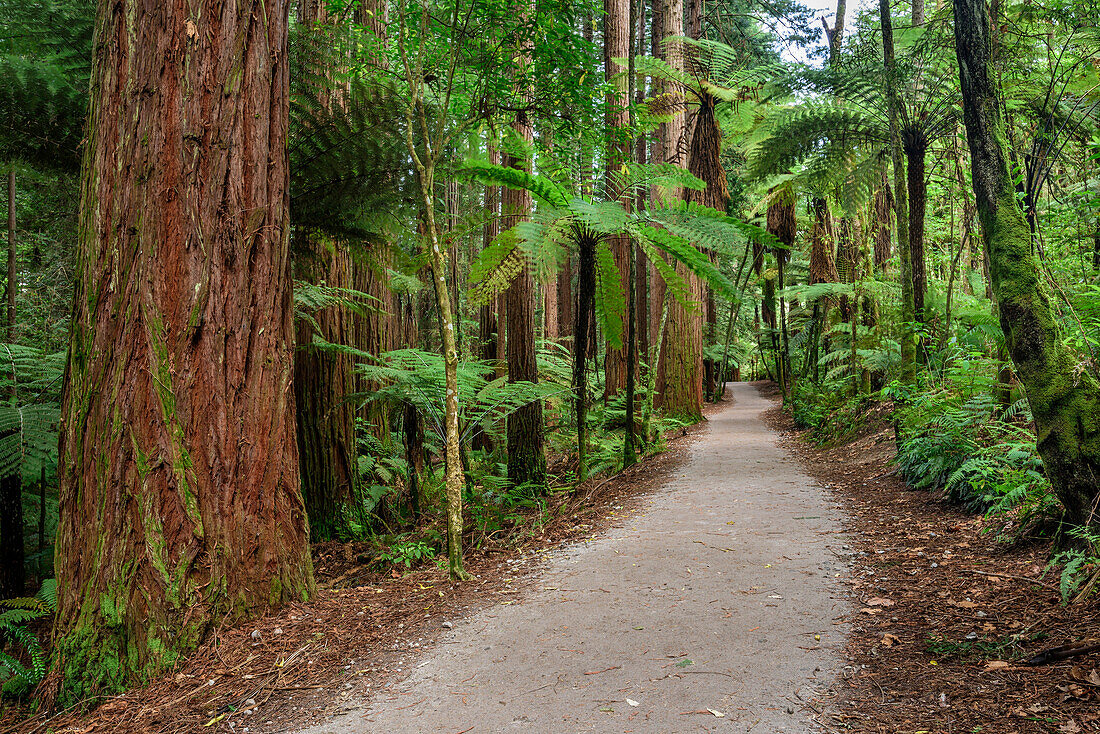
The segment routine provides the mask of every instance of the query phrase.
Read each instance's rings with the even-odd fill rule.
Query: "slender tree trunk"
[[[423,470],[423,444],[424,440],[422,422],[415,404],[407,403],[404,408],[403,423],[405,438],[405,454],[407,469],[407,490],[411,514],[415,521],[419,521],[423,510],[422,504],[420,480]]]
[[[991,281],[1000,306],[1000,320],[1016,371],[1026,391],[1036,427],[1038,449],[1048,478],[1066,510],[1065,519],[1073,525],[1096,525],[1100,487],[1100,385],[1088,370],[1078,370],[1076,356],[1064,345],[1059,319],[1033,250],[1031,231],[1017,200],[1007,160],[1000,96],[992,66],[992,34],[985,0],[954,0],[955,36],[965,123],[971,156],[973,188],[991,268]]]
[[[897,94],[896,81],[897,74],[889,0],[879,0],[880,20],[883,38],[884,65],[886,74],[886,94],[891,142],[891,153],[894,180],[895,214],[900,265],[901,296],[901,355],[902,359],[901,372],[902,382],[913,384],[916,378],[916,352],[912,325],[915,320],[913,285],[910,245],[906,175],[898,118],[900,106]]]
[[[578,296],[575,317],[574,339],[575,343],[573,371],[574,405],[577,424],[578,458],[578,479],[583,482],[587,477],[587,383],[586,356],[589,350],[590,328],[592,321],[595,290],[595,249],[597,243],[594,236],[582,230],[577,238],[578,250],[578,279],[577,290]]]
[[[428,252],[437,309],[440,321],[441,348],[444,360],[445,384],[444,410],[445,490],[447,509],[447,540],[449,573],[452,579],[466,580],[470,575],[464,570],[462,558],[462,542],[463,520],[462,495],[465,483],[461,458],[459,417],[458,358],[455,323],[447,281],[447,264],[443,253],[441,239],[434,208],[434,169],[421,164],[420,173],[421,197],[426,209],[428,240]],[[426,115],[421,107],[421,130],[426,129]]]
[[[925,218],[927,202],[925,172],[925,162],[927,146],[923,141],[913,141],[905,146],[908,199],[909,227],[909,254],[913,285],[913,310],[915,322],[924,326],[928,320],[928,316],[925,312],[925,300],[927,288],[924,248]]]
[[[250,0],[219,6],[222,12],[191,15],[183,6],[121,1],[99,5],[82,179],[74,322],[63,400],[60,448],[60,519],[57,539],[58,613],[53,639],[61,706],[149,679],[195,648],[213,626],[262,614],[290,600],[308,599],[314,588],[295,443],[286,140],[288,101],[287,0]]]

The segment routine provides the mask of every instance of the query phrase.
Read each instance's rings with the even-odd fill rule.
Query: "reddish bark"
[[[505,292],[507,331],[506,348],[509,382],[521,381],[538,382],[538,371],[535,349],[534,304],[534,282],[529,268],[525,267]],[[541,486],[545,484],[545,464],[542,401],[537,400],[509,414],[507,421],[508,477],[517,486],[528,484]],[[501,193],[503,219],[502,228],[509,229],[531,214],[531,195],[527,191],[505,188]],[[516,118],[514,128],[518,134],[530,141],[532,129],[521,112]],[[505,156],[503,165],[530,170],[528,162]]]
[[[287,0],[205,1],[191,13],[185,4],[122,1],[99,4],[82,185],[74,327],[63,399],[60,475],[60,513],[56,557],[59,593],[54,645],[63,704],[149,678],[195,647],[212,625],[265,613],[289,600],[307,598],[314,588],[299,478],[291,378],[293,333],[288,245],[287,96]]]

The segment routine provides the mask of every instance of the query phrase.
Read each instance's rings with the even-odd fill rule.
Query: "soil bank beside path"
[[[756,732],[817,732],[810,718],[840,669],[847,627],[836,619],[848,609],[838,577],[842,573],[839,507],[776,442],[776,434],[761,421],[759,413],[773,406],[746,383],[733,383],[733,403],[714,415],[677,474],[619,525],[589,541],[555,553],[548,564],[517,597],[456,622],[435,647],[412,661],[411,675],[355,708],[308,730],[307,734],[358,732]]]

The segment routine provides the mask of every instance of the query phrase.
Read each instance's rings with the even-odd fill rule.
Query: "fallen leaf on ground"
[[[885,598],[879,597],[874,597],[866,601],[867,606],[880,606],[885,607],[892,606],[896,603],[893,600]]]
[[[882,642],[886,647],[891,647],[897,644],[901,644],[901,640],[897,636],[887,633],[883,635]]]
[[[1088,672],[1083,668],[1079,666],[1074,666],[1070,672],[1070,676],[1076,680],[1087,684],[1100,687],[1100,672],[1095,668]]]
[[[1004,669],[1014,669],[1009,662],[998,660],[994,660],[987,663],[983,671],[990,671]]]

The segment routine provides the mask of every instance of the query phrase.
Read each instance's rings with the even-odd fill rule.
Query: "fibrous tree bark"
[[[349,535],[358,492],[357,444],[355,430],[355,411],[348,398],[356,390],[353,359],[345,352],[315,347],[316,344],[354,345],[354,314],[343,304],[334,304],[317,312],[296,325],[296,355],[294,369],[297,433],[302,493],[313,540],[328,540]],[[295,279],[316,285],[346,289],[352,287],[354,265],[347,242],[310,229],[297,229],[292,240],[292,266]],[[303,2],[299,9],[299,20],[305,25],[324,26],[333,22],[323,2]],[[334,94],[318,101],[324,105],[341,105],[343,96],[337,88]]]
[[[1097,525],[1097,506],[1100,501],[1100,385],[1088,369],[1078,369],[1078,360],[1063,340],[1059,318],[1033,248],[1032,233],[1018,201],[1007,159],[1007,146],[1000,112],[1002,104],[992,65],[992,41],[990,17],[984,0],[954,0],[955,36],[965,124],[971,159],[972,184],[990,265],[990,275],[1009,352],[1031,408],[1045,472],[1065,510],[1065,520],[1074,525]]]
[[[296,352],[294,366],[298,446],[302,492],[309,521],[311,539],[322,541],[348,535],[356,508],[358,477],[354,406],[348,399],[356,388],[352,358],[344,352],[324,348],[323,344],[348,344],[353,340],[352,313],[342,304],[334,304],[314,313],[312,319],[299,321],[296,328]],[[295,278],[307,282],[342,288],[351,287],[353,265],[347,246],[316,232],[298,231],[295,236],[293,266]]]
[[[688,283],[690,304],[686,305],[674,299],[668,302],[663,336],[659,325],[657,337],[660,342],[657,364],[655,405],[664,412],[690,421],[700,419],[703,400],[702,381],[703,377],[702,356],[703,285],[700,279],[682,264],[676,264],[677,273]],[[666,87],[663,106],[674,116],[660,128],[664,162],[684,167],[687,160],[684,91],[671,82]],[[665,0],[662,7],[663,59],[675,69],[684,70],[683,45],[671,39],[683,35],[683,0]]]
[[[123,1],[99,4],[82,178],[76,294],[60,443],[60,516],[57,540],[58,613],[54,634],[57,686],[63,705],[150,678],[196,646],[213,625],[262,614],[290,600],[308,598],[314,588],[295,443],[286,137],[288,88],[286,0],[210,2],[201,14],[185,5]]]
[[[509,382],[539,382],[535,346],[535,298],[534,281],[529,267],[526,263],[505,292],[507,331],[506,348]],[[536,400],[509,413],[506,421],[507,435],[508,477],[515,486],[530,485],[541,489],[545,488],[545,468],[543,409],[542,401]],[[505,188],[501,191],[502,211],[502,228],[510,228],[530,216],[532,202],[530,193],[524,190]],[[533,132],[525,113],[519,112],[512,126],[517,135],[529,142]],[[505,155],[503,165],[530,170],[530,162]]]
[[[897,91],[897,67],[894,48],[891,12],[889,0],[879,0],[880,22],[883,41],[883,50],[886,85],[886,99],[891,145],[891,157],[893,172],[894,209],[896,225],[896,234],[900,264],[899,275],[901,286],[901,381],[911,384],[916,380],[916,352],[913,325],[915,319],[912,264],[910,249],[909,221],[906,172],[899,121],[900,102]]]
[[[629,37],[631,26],[629,16],[631,0],[604,0],[604,55],[605,77],[610,89],[606,101],[606,116],[605,123],[607,132],[605,184],[606,194],[609,199],[619,199],[622,193],[615,182],[621,167],[631,156],[628,110],[628,84],[624,70],[614,59],[629,57]],[[617,395],[625,388],[628,358],[626,340],[618,346],[613,346],[609,341],[606,347],[605,366],[605,397],[610,398]],[[625,294],[630,282],[628,267],[630,263],[630,238],[624,235],[613,235],[608,238],[608,244],[619,272],[621,288]],[[622,204],[627,207],[631,206],[628,195]]]

